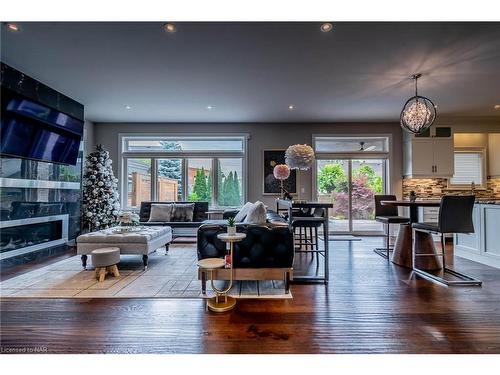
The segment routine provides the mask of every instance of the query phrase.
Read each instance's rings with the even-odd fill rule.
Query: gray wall
[[[84,143],[84,154],[86,155],[94,151],[95,147],[95,124],[89,120],[85,120],[84,127],[84,135],[83,139]]]
[[[137,123],[96,123],[94,127],[94,137],[97,143],[101,143],[108,149],[113,160],[113,167],[116,176],[121,177],[118,171],[118,133],[184,133],[188,134],[205,133],[247,133],[251,136],[248,145],[248,197],[250,201],[260,200],[271,207],[275,206],[275,196],[263,196],[263,171],[262,166],[263,150],[270,149],[285,149],[290,145],[300,143],[311,144],[313,134],[364,135],[387,134],[392,135],[392,151],[390,167],[390,185],[394,193],[400,196],[402,185],[402,131],[398,123],[379,123],[359,124],[355,123],[339,124],[250,124],[243,123],[235,124],[175,124],[171,123],[165,124],[151,123],[147,124]],[[305,190],[301,195],[301,199],[312,199],[312,176],[311,171],[300,171],[299,186]]]

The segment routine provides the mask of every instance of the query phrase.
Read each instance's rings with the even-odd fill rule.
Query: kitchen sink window
[[[454,155],[454,175],[449,181],[449,187],[458,188],[470,189],[472,182],[477,188],[485,187],[486,183],[486,175],[485,154],[484,150],[457,150],[456,148]]]

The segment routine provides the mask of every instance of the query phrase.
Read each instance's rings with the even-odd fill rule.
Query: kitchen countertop
[[[493,199],[483,198],[479,198],[475,200],[475,204],[485,204],[500,205],[500,199]],[[417,199],[417,201],[435,201],[440,199],[438,198],[425,198],[421,199]]]
[[[479,199],[474,203],[479,204],[485,204],[500,205],[500,200],[483,199]]]

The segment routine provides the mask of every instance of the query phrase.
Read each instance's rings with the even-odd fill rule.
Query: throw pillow
[[[195,204],[194,203],[188,204],[179,204],[175,203],[173,208],[172,217],[172,222],[191,222],[193,221],[194,209]]]
[[[173,209],[173,204],[151,204],[151,209],[150,213],[149,222],[170,222],[171,220],[172,213]]]
[[[265,205],[261,202],[257,201],[253,206],[249,213],[247,215],[244,221],[244,223],[253,224],[265,224],[266,222],[266,210]]]
[[[234,218],[235,220],[235,222],[243,222],[248,213],[254,205],[252,202],[246,202],[236,215]]]

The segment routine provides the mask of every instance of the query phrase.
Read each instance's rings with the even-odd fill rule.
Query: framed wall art
[[[273,172],[275,165],[285,163],[285,150],[264,150],[263,155],[263,195],[281,195],[281,185],[280,180],[278,180],[274,177]],[[291,170],[290,177],[286,180],[283,181],[283,188],[291,194],[297,194],[297,170]]]

